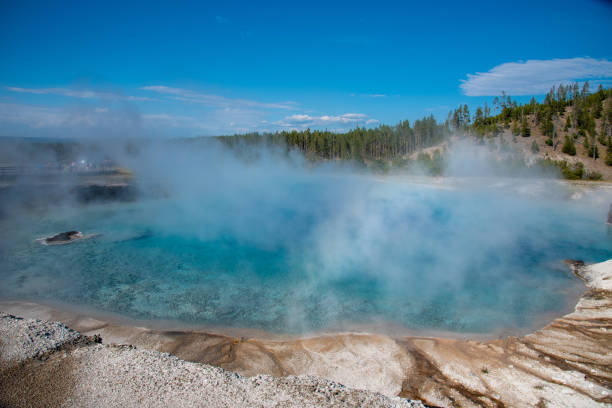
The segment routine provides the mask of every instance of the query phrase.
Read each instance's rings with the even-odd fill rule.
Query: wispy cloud
[[[140,89],[165,95],[169,95],[174,99],[186,102],[195,103],[220,108],[238,108],[242,107],[255,108],[273,109],[290,110],[295,109],[295,102],[285,102],[271,103],[245,99],[235,98],[230,98],[213,94],[202,93],[187,89],[171,87],[160,85],[140,87]]]
[[[122,134],[129,135],[140,134],[141,130],[158,135],[174,135],[178,129],[187,130],[190,136],[198,132],[208,133],[217,129],[213,127],[223,125],[215,121],[215,116],[205,117],[159,113],[140,114],[139,112],[122,109],[117,109],[84,107],[48,107],[24,104],[10,103],[0,103],[0,129],[9,129],[9,125],[28,128],[35,132],[55,132],[86,137],[90,135],[113,135]],[[110,132],[100,132],[110,130]]]
[[[11,129],[15,126],[28,128],[37,134],[68,134],[78,136],[101,136],[118,133],[127,135],[138,134],[169,136],[186,135],[190,136],[199,134],[216,135],[284,129],[326,128],[335,131],[345,131],[356,126],[372,126],[378,124],[378,120],[361,113],[347,113],[339,115],[327,115],[315,116],[307,114],[296,114],[287,116],[280,120],[266,120],[268,113],[258,109],[226,108],[214,109],[195,115],[169,113],[164,111],[156,112],[140,113],[136,110],[115,109],[106,107],[52,107],[0,102],[0,129]]]
[[[56,95],[84,99],[118,100],[133,101],[150,101],[155,100],[152,98],[137,96],[125,95],[109,92],[105,92],[90,90],[84,90],[65,88],[32,88],[10,87],[6,87],[7,90],[12,92],[32,94],[43,95]]]
[[[349,95],[352,97],[357,97],[376,98],[387,98],[389,95],[381,93],[364,94],[360,94],[352,93]]]
[[[107,108],[81,108],[45,107],[25,104],[7,103],[0,103],[0,124],[5,124],[22,125],[34,129],[46,129],[53,128],[70,129],[74,131],[94,128],[99,127],[109,127],[119,129],[126,129],[128,125],[132,127],[139,126],[140,121],[140,117],[138,113],[124,110],[110,110]]]
[[[55,108],[51,108],[9,103],[0,103],[0,123],[10,123],[24,125],[34,128],[52,127],[59,126],[72,122],[67,114],[62,112]],[[82,117],[78,121],[80,124],[85,123],[90,123],[90,118]]]
[[[281,127],[300,128],[323,126],[349,125],[366,124],[370,125],[380,122],[373,118],[369,118],[368,115],[360,113],[346,113],[341,115],[331,115],[313,116],[306,114],[298,114],[287,116],[279,121],[275,122],[276,125]]]
[[[185,115],[176,115],[164,113],[157,113],[155,114],[145,114],[141,115],[142,119],[146,122],[157,125],[162,125],[166,127],[175,128],[184,128],[205,129],[206,127],[205,123],[193,117]]]
[[[218,24],[225,24],[229,22],[230,21],[226,18],[218,15],[214,17],[216,18],[215,19]]]
[[[460,87],[465,95],[472,96],[486,96],[497,95],[504,91],[508,94],[515,95],[535,95],[547,93],[552,86],[564,83],[581,82],[587,80],[594,84],[612,84],[612,62],[605,59],[580,58],[541,60],[532,60],[504,63],[493,68],[487,72],[467,75],[467,79],[461,80]]]
[[[358,126],[372,126],[378,124],[378,120],[363,113],[352,113],[315,115],[306,110],[293,114],[298,105],[294,102],[266,102],[255,100],[229,97],[161,85],[152,85],[140,88],[137,92],[146,95],[141,97],[123,95],[116,93],[85,89],[74,89],[66,87],[30,88],[7,87],[7,91],[33,95],[60,95],[64,97],[88,100],[88,104],[58,104],[54,101],[42,101],[37,99],[23,104],[12,102],[0,103],[0,125],[29,129],[40,134],[46,132],[66,132],[79,135],[101,134],[115,126],[127,133],[134,131],[161,135],[228,134],[252,131],[266,131],[284,129],[324,128],[336,131],[346,130]],[[154,100],[158,103],[141,106],[137,104],[115,104],[115,100]],[[154,93],[153,98],[146,97],[147,93]],[[181,109],[177,111],[177,103]]]

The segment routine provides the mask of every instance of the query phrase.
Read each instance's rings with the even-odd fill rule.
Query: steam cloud
[[[560,259],[569,257],[598,262],[612,255],[603,222],[611,197],[610,192],[572,192],[566,185],[545,179],[479,178],[452,178],[453,175],[486,174],[487,156],[457,145],[451,153],[446,180],[422,183],[403,176],[375,177],[332,162],[313,166],[300,155],[272,149],[244,148],[231,151],[212,141],[146,142],[128,150],[121,143],[101,149],[135,172],[142,192],[156,191],[167,198],[143,198],[138,203],[103,205],[89,210],[67,201],[56,224],[71,230],[77,220],[104,234],[97,245],[66,248],[76,260],[107,248],[114,257],[113,247],[145,230],[161,241],[137,247],[123,259],[95,258],[102,265],[101,276],[92,276],[91,270],[77,264],[59,285],[50,283],[42,265],[29,265],[29,269],[9,257],[3,273],[11,291],[19,296],[40,297],[62,293],[67,298],[140,317],[188,320],[299,332],[386,320],[415,327],[460,330],[489,330],[502,326],[530,325],[536,313],[559,308],[559,299],[568,287],[567,278],[560,278]],[[25,240],[37,228],[22,229],[32,217],[15,215],[4,219],[4,241],[16,240],[5,232],[22,231],[20,239]],[[137,253],[157,256],[147,270]],[[58,261],[43,266],[52,271],[66,267]],[[84,287],[89,287],[88,299],[74,297]],[[573,193],[585,195],[582,200],[570,200]],[[154,245],[175,242],[165,250]],[[155,261],[166,265],[157,272]],[[538,291],[533,285],[544,285],[547,289]]]

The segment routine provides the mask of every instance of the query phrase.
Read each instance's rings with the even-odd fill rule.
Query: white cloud
[[[156,93],[156,99],[142,97],[141,99],[152,100],[164,103],[199,104],[208,109],[182,107],[180,111],[164,109],[164,105],[156,105],[158,109],[141,112],[138,106],[113,104],[118,98],[135,99],[131,96],[123,96],[117,93],[63,87],[29,88],[7,87],[7,91],[35,95],[56,95],[93,101],[89,104],[49,105],[46,100],[35,104],[0,103],[0,125],[6,130],[13,126],[24,127],[39,132],[70,132],[74,134],[101,134],[114,126],[129,131],[173,135],[184,135],[205,134],[212,135],[229,134],[251,131],[269,131],[284,129],[326,128],[335,131],[350,129],[356,126],[375,126],[379,121],[363,113],[350,112],[342,114],[326,114],[318,116],[308,112],[287,112],[287,110],[295,110],[298,105],[294,102],[271,103],[198,92],[193,90],[159,85],[140,87],[141,91]]]
[[[330,117],[335,119],[333,120],[337,120],[334,118],[340,118],[340,120],[344,121],[361,120],[367,118],[367,115],[359,113],[347,113],[340,116],[332,117]]]
[[[10,123],[24,125],[36,129],[43,128],[67,126],[93,126],[96,122],[95,116],[90,112],[82,112],[78,114],[74,112],[63,111],[57,108],[52,108],[18,104],[6,103],[0,103],[0,123]]]
[[[24,127],[44,135],[67,134],[80,136],[114,134],[120,133],[128,135],[145,132],[149,135],[176,136],[184,135],[191,136],[198,134],[216,135],[238,133],[257,130],[262,122],[262,112],[257,110],[217,109],[197,115],[181,115],[166,113],[140,113],[136,110],[126,109],[113,109],[105,107],[78,107],[70,106],[52,107],[0,102],[0,130],[5,132]]]
[[[331,115],[313,116],[305,114],[296,114],[288,116],[277,122],[275,124],[281,127],[298,128],[302,128],[318,126],[351,125],[355,125],[363,123],[368,124],[378,123],[378,120],[368,117],[368,115],[360,113],[346,113],[341,115]]]
[[[173,99],[215,107],[228,108],[238,108],[243,107],[256,108],[275,109],[288,110],[295,109],[295,102],[288,102],[270,103],[244,99],[234,98],[230,98],[218,95],[201,93],[187,89],[177,88],[159,85],[153,86],[146,86],[139,89],[167,95],[171,95]]]
[[[259,110],[234,108],[224,108],[220,109],[214,109],[194,115],[171,114],[165,113],[150,113],[142,114],[143,124],[144,127],[175,130],[180,129],[187,131],[190,136],[195,134],[220,135],[249,132],[259,130],[265,130],[260,127],[271,122],[262,119],[268,114]]]
[[[10,87],[6,87],[6,89],[12,92],[45,95],[57,95],[76,98],[85,99],[119,100],[134,101],[148,101],[155,100],[153,98],[125,95],[109,92],[104,92],[89,90],[78,90],[66,88],[32,88]]]
[[[0,128],[2,132],[8,134],[15,131],[30,135],[35,134],[40,136],[55,135],[86,137],[104,137],[110,135],[134,135],[139,134],[141,127],[141,117],[137,110],[129,108],[113,109],[101,109],[89,106],[72,106],[50,107],[13,103],[0,103]]]
[[[48,107],[32,105],[0,102],[0,128],[5,130],[25,127],[38,134],[66,134],[82,136],[101,136],[118,133],[127,135],[140,134],[170,136],[186,135],[191,136],[200,134],[217,135],[249,132],[257,130],[266,131],[281,128],[289,129],[324,128],[337,132],[346,131],[357,126],[376,125],[380,121],[361,113],[347,113],[340,115],[327,115],[315,116],[307,114],[296,114],[287,116],[277,122],[265,119],[267,113],[260,110],[232,108],[215,109],[196,115],[175,114],[163,112],[141,114],[136,111],[103,107]]]
[[[372,98],[387,98],[389,95],[381,93],[363,94],[350,93],[349,95],[352,97],[357,97],[357,96],[361,97]]]
[[[315,119],[311,116],[306,114],[294,114],[296,115],[292,115],[285,117],[285,121],[292,123],[309,123],[313,121]]]
[[[193,117],[184,115],[175,115],[163,113],[159,113],[157,114],[146,114],[140,115],[145,122],[145,123],[152,124],[156,126],[162,125],[166,127],[175,128],[184,128],[205,129],[206,127],[204,123],[197,119]]]
[[[594,85],[601,84],[612,84],[612,62],[605,59],[581,58],[572,58],[570,59],[533,60],[504,63],[493,68],[487,72],[467,75],[467,79],[461,80],[460,87],[465,95],[472,96],[485,96],[498,95],[503,91],[510,95],[537,95],[547,93],[552,87],[561,83],[569,83],[587,81]]]
[[[131,115],[127,112],[119,111],[111,111],[107,108],[79,109],[68,109],[60,107],[44,107],[24,104],[0,103],[0,124],[9,124],[26,126],[32,129],[65,129],[88,132],[94,128],[109,126],[123,128],[127,125],[132,126],[136,123],[148,126],[171,128],[182,128],[205,129],[204,123],[193,117],[173,115],[163,113],[157,114]]]

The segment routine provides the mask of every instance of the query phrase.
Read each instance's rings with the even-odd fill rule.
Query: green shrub
[[[531,135],[531,129],[525,117],[524,116],[521,122],[520,133],[522,137],[530,137]]]
[[[565,141],[562,147],[562,152],[572,156],[576,156],[576,149],[572,138],[565,136]]]
[[[433,152],[433,156],[423,152],[417,156],[417,162],[426,173],[430,175],[438,176],[442,174],[444,170],[445,166],[444,158],[438,148]]]
[[[587,152],[588,154],[586,155],[590,158],[595,158],[595,159],[599,158],[599,150],[597,146],[596,145],[592,145],[588,147]]]
[[[389,172],[390,168],[389,164],[386,160],[378,159],[377,160],[373,160],[370,164],[369,168],[375,173],[380,174],[386,174]]]
[[[566,161],[556,162],[556,163],[561,169],[562,174],[565,179],[574,180],[582,179],[584,174],[584,166],[582,162],[578,162],[574,164],[568,164]]]
[[[601,135],[597,136],[597,141],[598,139],[599,143],[605,146],[607,146],[607,142],[608,142],[603,134],[599,134]]]
[[[585,176],[586,179],[591,180],[601,180],[602,178],[602,174],[596,171],[591,171],[593,172],[587,172]]]

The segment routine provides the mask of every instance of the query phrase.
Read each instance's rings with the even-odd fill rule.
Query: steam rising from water
[[[5,244],[0,262],[4,284],[0,292],[3,297],[50,299],[83,304],[140,318],[174,319],[195,323],[261,328],[281,332],[302,332],[385,322],[415,329],[440,329],[456,331],[490,331],[505,327],[528,327],[541,314],[565,309],[565,296],[574,282],[559,261],[568,257],[600,262],[612,256],[612,247],[604,222],[611,195],[607,192],[589,192],[583,199],[571,201],[568,187],[549,180],[477,179],[428,180],[427,185],[402,176],[375,178],[332,163],[311,168],[301,156],[265,150],[246,150],[241,158],[215,145],[181,144],[151,144],[141,147],[138,154],[121,157],[121,161],[136,172],[142,191],[162,191],[168,198],[147,198],[134,203],[116,203],[81,207],[67,204],[48,213],[16,216],[3,221]],[[70,229],[103,234],[98,238],[61,247],[37,247],[32,240],[38,236]],[[462,168],[473,160],[462,155],[453,159],[451,168]]]

